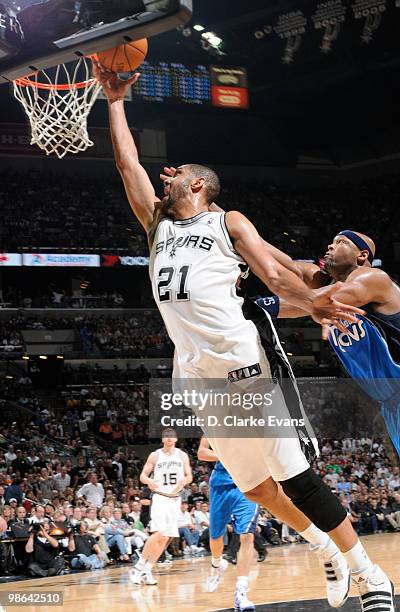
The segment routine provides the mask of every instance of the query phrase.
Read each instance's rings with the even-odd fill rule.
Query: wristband
[[[278,296],[268,296],[270,297],[260,298],[256,299],[255,302],[259,307],[265,311],[270,315],[272,319],[277,319],[279,315],[280,307],[280,300]]]

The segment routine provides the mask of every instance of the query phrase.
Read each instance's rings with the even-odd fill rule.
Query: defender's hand
[[[120,79],[117,73],[112,72],[105,68],[100,62],[92,60],[93,75],[98,82],[102,84],[104,92],[110,103],[120,100],[124,100],[127,93],[131,86],[135,84],[140,77],[140,73],[136,73],[130,78],[126,80]]]

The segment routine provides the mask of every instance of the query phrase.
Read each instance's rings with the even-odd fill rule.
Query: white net
[[[35,144],[48,155],[55,154],[61,159],[68,153],[75,154],[84,151],[95,144],[90,139],[87,128],[87,122],[88,116],[101,90],[101,85],[91,77],[91,61],[87,58],[83,57],[75,62],[73,66],[62,64],[47,72],[43,70],[30,76],[13,82],[15,98],[21,102],[29,119],[31,128],[31,144]]]

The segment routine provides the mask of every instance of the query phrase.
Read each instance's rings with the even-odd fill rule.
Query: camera
[[[78,523],[72,526],[72,532],[74,535],[78,535],[80,532],[81,523]]]
[[[37,534],[41,531],[42,525],[41,523],[33,523],[30,529],[31,533],[36,534]]]

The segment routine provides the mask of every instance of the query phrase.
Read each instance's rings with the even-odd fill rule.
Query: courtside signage
[[[23,254],[23,266],[48,267],[52,266],[67,267],[100,267],[100,255],[84,254]]]
[[[21,254],[11,253],[0,253],[0,266],[21,266],[22,264],[22,256]]]

